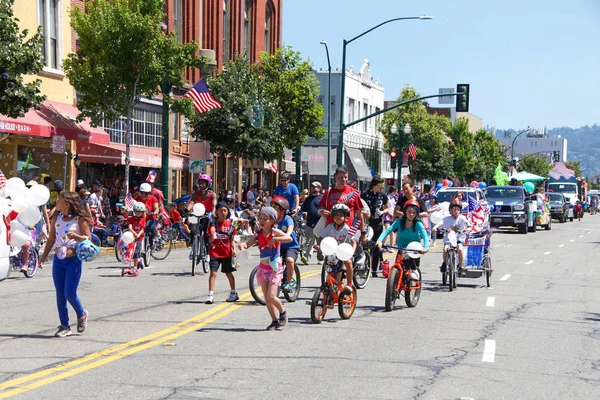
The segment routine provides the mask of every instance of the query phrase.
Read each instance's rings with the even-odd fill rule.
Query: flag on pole
[[[129,209],[132,209],[135,203],[135,201],[132,196],[131,193],[127,193],[127,194],[124,199],[125,207]]]
[[[199,114],[210,110],[222,107],[222,105],[211,93],[208,87],[204,81],[204,79],[200,79],[184,96],[184,98],[191,98],[194,107]]]
[[[273,163],[272,163],[268,166],[268,170],[274,173],[277,173],[278,170],[275,164]]]
[[[481,231],[483,227],[483,223],[485,220],[485,214],[484,210],[481,205],[476,199],[476,198],[468,194],[467,195],[467,205],[462,211],[463,214],[466,214],[467,219],[472,223],[472,232],[476,233]]]
[[[157,172],[154,170],[150,170],[146,179],[147,182],[150,183],[155,183],[156,178],[157,176]]]
[[[417,147],[415,144],[415,141],[408,146],[408,153],[410,157],[411,157],[413,161],[416,159]]]
[[[0,171],[0,189],[1,189],[6,185],[7,181],[6,177],[5,176],[1,170]]]

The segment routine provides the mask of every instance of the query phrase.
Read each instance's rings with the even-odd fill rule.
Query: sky
[[[483,119],[484,126],[494,126],[498,129],[534,127],[579,127],[585,125],[600,124],[600,110],[598,99],[600,95],[600,0],[424,0],[416,1],[394,0],[283,0],[282,42],[312,61],[315,69],[327,68],[326,51],[320,40],[327,40],[333,69],[341,67],[342,43],[391,18],[427,15],[433,20],[406,20],[389,23],[347,45],[347,67],[353,65],[356,72],[365,58],[370,60],[371,77],[378,78],[385,89],[385,100],[394,100],[406,84],[413,86],[423,95],[437,94],[440,88],[455,88],[458,83],[470,83],[470,112]],[[430,99],[430,106],[438,106],[437,99]]]

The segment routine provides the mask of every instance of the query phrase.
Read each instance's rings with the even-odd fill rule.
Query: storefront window
[[[37,147],[22,146],[18,146],[17,176],[21,178],[26,182],[33,179],[40,180],[42,174],[50,174],[51,150]]]

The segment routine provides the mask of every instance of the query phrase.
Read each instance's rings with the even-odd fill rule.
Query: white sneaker
[[[214,299],[214,295],[213,294],[209,294],[207,297],[207,299],[205,303],[206,304],[213,304]]]
[[[226,302],[234,302],[238,300],[239,298],[239,296],[237,292],[236,291],[232,291],[229,296],[226,300]]]

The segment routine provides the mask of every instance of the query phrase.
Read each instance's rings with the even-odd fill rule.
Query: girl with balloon
[[[57,214],[53,216],[50,226],[49,237],[39,262],[40,266],[45,262],[51,249],[57,249],[53,262],[52,273],[56,294],[60,325],[54,336],[63,338],[71,335],[67,303],[71,304],[77,315],[77,331],[80,333],[84,332],[87,326],[88,313],[84,309],[82,303],[77,295],[77,291],[82,272],[82,261],[78,256],[76,252],[79,243],[91,239],[90,225],[92,221],[91,216],[83,205],[77,193],[71,192],[62,192],[56,204]]]
[[[139,273],[138,269],[143,269],[142,251],[144,238],[144,233],[146,226],[146,207],[144,203],[140,202],[135,202],[133,206],[133,216],[128,218],[129,230],[133,237],[133,242],[135,247],[133,255],[133,264],[129,270],[123,270],[122,275],[125,274],[131,276],[137,276]]]

